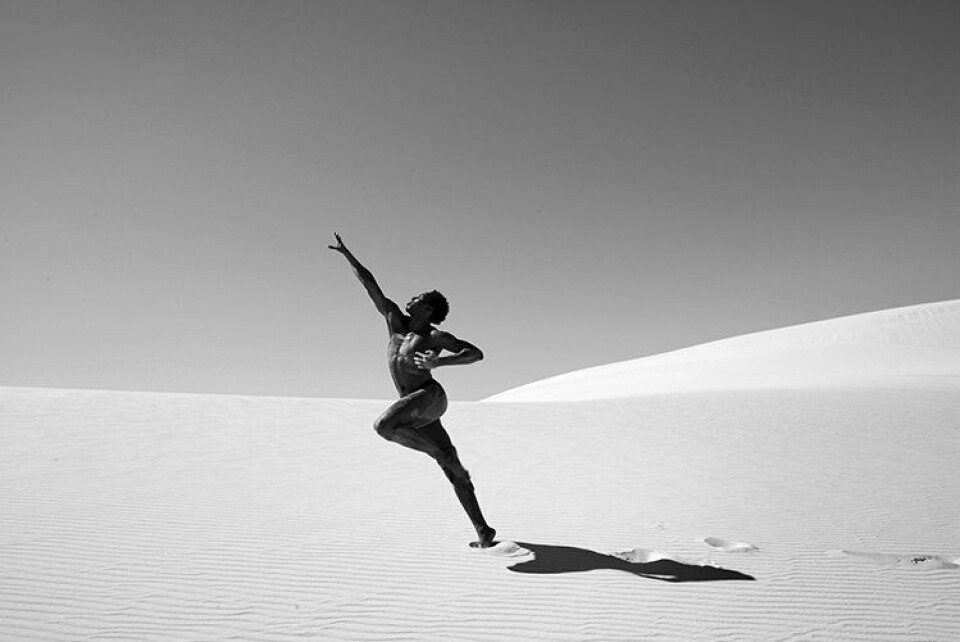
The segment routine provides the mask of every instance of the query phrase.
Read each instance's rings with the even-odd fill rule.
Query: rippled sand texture
[[[482,505],[503,538],[531,552],[518,557],[468,549],[473,533],[442,473],[428,458],[378,439],[370,425],[383,403],[367,401],[306,400],[3,389],[0,462],[0,638],[14,640],[425,639],[429,640],[582,639],[960,639],[955,607],[960,599],[960,558],[959,394],[936,389],[692,394],[573,404],[453,404],[446,421],[475,480]]]

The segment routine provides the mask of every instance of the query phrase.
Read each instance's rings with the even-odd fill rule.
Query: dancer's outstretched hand
[[[337,244],[335,245],[328,245],[329,249],[339,252],[345,255],[348,251],[342,240],[340,234],[335,232],[334,234]]]

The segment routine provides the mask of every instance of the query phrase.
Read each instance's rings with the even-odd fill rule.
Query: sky
[[[562,372],[659,353],[736,335],[850,314],[960,297],[960,104],[956,71],[960,58],[960,5],[951,1],[455,1],[3,1],[0,13],[0,385],[385,399],[396,396],[386,369],[386,327],[342,257],[326,249],[337,230],[391,298],[402,304],[417,292],[437,288],[450,298],[451,315],[441,327],[481,347],[483,362],[435,371],[453,400],[473,400]]]

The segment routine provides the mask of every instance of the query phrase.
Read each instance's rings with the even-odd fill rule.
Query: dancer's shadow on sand
[[[521,546],[531,551],[535,557],[508,567],[512,572],[535,574],[552,574],[571,573],[605,569],[609,569],[627,572],[645,578],[669,582],[692,582],[734,580],[756,580],[752,576],[733,570],[710,566],[693,565],[668,559],[663,559],[647,562],[630,562],[611,555],[603,554],[581,548],[517,542]]]

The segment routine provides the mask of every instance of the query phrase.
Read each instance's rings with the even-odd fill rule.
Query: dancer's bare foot
[[[489,548],[495,545],[494,539],[497,531],[491,527],[487,526],[478,530],[478,541],[472,542],[469,545],[474,548]]]

